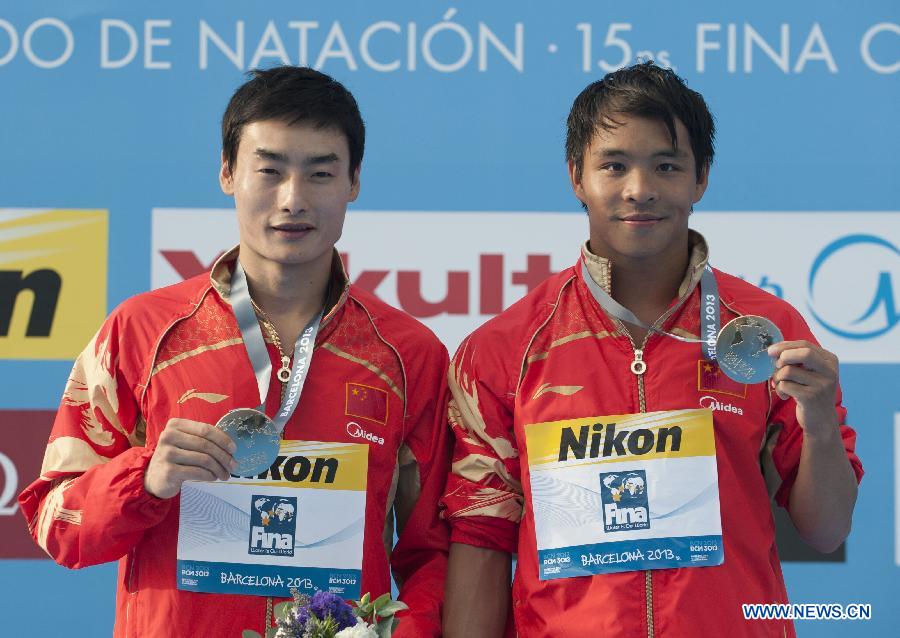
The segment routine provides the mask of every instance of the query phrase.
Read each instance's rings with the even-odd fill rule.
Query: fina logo
[[[633,470],[624,472],[600,473],[602,512],[605,532],[640,530],[650,528],[648,497],[646,487],[646,475],[645,470]]]
[[[900,278],[900,249],[884,239],[873,235],[857,234],[841,238],[826,246],[813,263],[808,282],[809,307],[815,319],[831,332],[846,339],[863,340],[876,338],[890,332],[900,321],[900,314],[897,309],[893,276]],[[873,291],[871,277],[862,277],[863,269],[875,277]]]
[[[294,539],[296,531],[297,497],[279,497],[259,495],[251,496],[249,554],[257,554],[283,556],[294,556]]]

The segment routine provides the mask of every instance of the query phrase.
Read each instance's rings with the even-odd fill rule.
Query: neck
[[[301,264],[285,264],[261,258],[249,250],[245,250],[242,245],[240,260],[246,274],[250,293],[253,300],[271,319],[278,329],[283,326],[286,332],[295,332],[294,326],[298,324],[303,325],[322,309],[331,275],[332,253],[326,253],[321,259]]]
[[[592,241],[591,251],[609,260],[611,269],[611,294],[614,299],[630,310],[645,323],[652,325],[663,313],[677,295],[689,264],[689,249],[686,243],[682,250],[669,255],[655,256],[651,259],[636,258],[620,255],[611,255],[594,252]]]

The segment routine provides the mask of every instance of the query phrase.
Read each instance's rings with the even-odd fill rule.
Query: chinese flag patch
[[[726,374],[719,369],[717,363],[705,360],[698,360],[698,391],[724,394],[744,398],[746,397],[747,385],[730,379]]]
[[[388,394],[386,390],[356,383],[346,383],[346,403],[345,414],[349,416],[367,419],[384,425],[387,421],[388,411]]]

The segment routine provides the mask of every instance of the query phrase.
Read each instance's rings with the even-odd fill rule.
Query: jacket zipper
[[[649,332],[644,338],[640,349],[636,348],[630,333],[628,333],[634,353],[634,358],[630,366],[630,370],[636,377],[638,389],[639,405],[639,411],[642,413],[646,412],[645,389],[643,376],[647,369],[647,365],[643,358],[643,350],[649,337],[653,333]],[[645,590],[647,633],[647,638],[654,638],[653,592],[652,575],[652,570],[645,570]]]
[[[632,348],[634,357],[630,365],[630,370],[635,376],[637,382],[640,414],[647,411],[646,404],[644,378],[643,376],[646,371],[647,365],[643,358],[646,345],[653,332],[648,330],[642,341],[641,347],[637,348],[631,333],[626,329],[623,323],[616,318],[612,318],[622,332],[626,333]],[[645,570],[645,589],[647,632],[647,638],[654,638],[655,632],[654,626],[652,570]],[[656,327],[660,326],[681,307],[691,292],[678,302],[679,303],[659,317],[652,326]]]
[[[638,387],[639,399],[639,409],[641,413],[646,412],[645,390],[643,373],[646,371],[647,364],[643,361],[643,349],[650,334],[649,332],[642,345],[642,349],[635,349],[635,359],[632,363],[632,371],[636,374]],[[648,569],[645,573],[645,591],[648,638],[654,638],[653,592],[652,575],[652,571]],[[636,364],[640,364],[636,369]]]
[[[266,604],[264,628],[264,635],[269,629],[277,626],[277,620],[274,614],[274,599],[271,595],[266,598]],[[281,347],[280,343],[276,343],[273,338],[273,343],[279,352],[282,362],[282,366],[290,369],[291,358],[286,356]],[[280,384],[279,404],[283,400],[288,382],[278,377]],[[265,318],[266,329],[277,335],[273,325]]]

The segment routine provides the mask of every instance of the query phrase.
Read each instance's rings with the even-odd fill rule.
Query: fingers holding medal
[[[206,423],[176,418],[169,420],[160,437],[145,473],[144,482],[146,491],[159,498],[170,498],[178,494],[184,481],[189,480],[211,481],[228,479],[237,465],[232,455],[236,449],[235,444],[227,434]]]
[[[809,341],[787,341],[772,345],[768,350],[776,370],[771,380],[772,387],[781,399],[795,398],[797,405],[797,415],[800,425],[809,432],[809,427],[831,429],[838,424],[834,407],[839,375],[839,362],[836,355]]]

